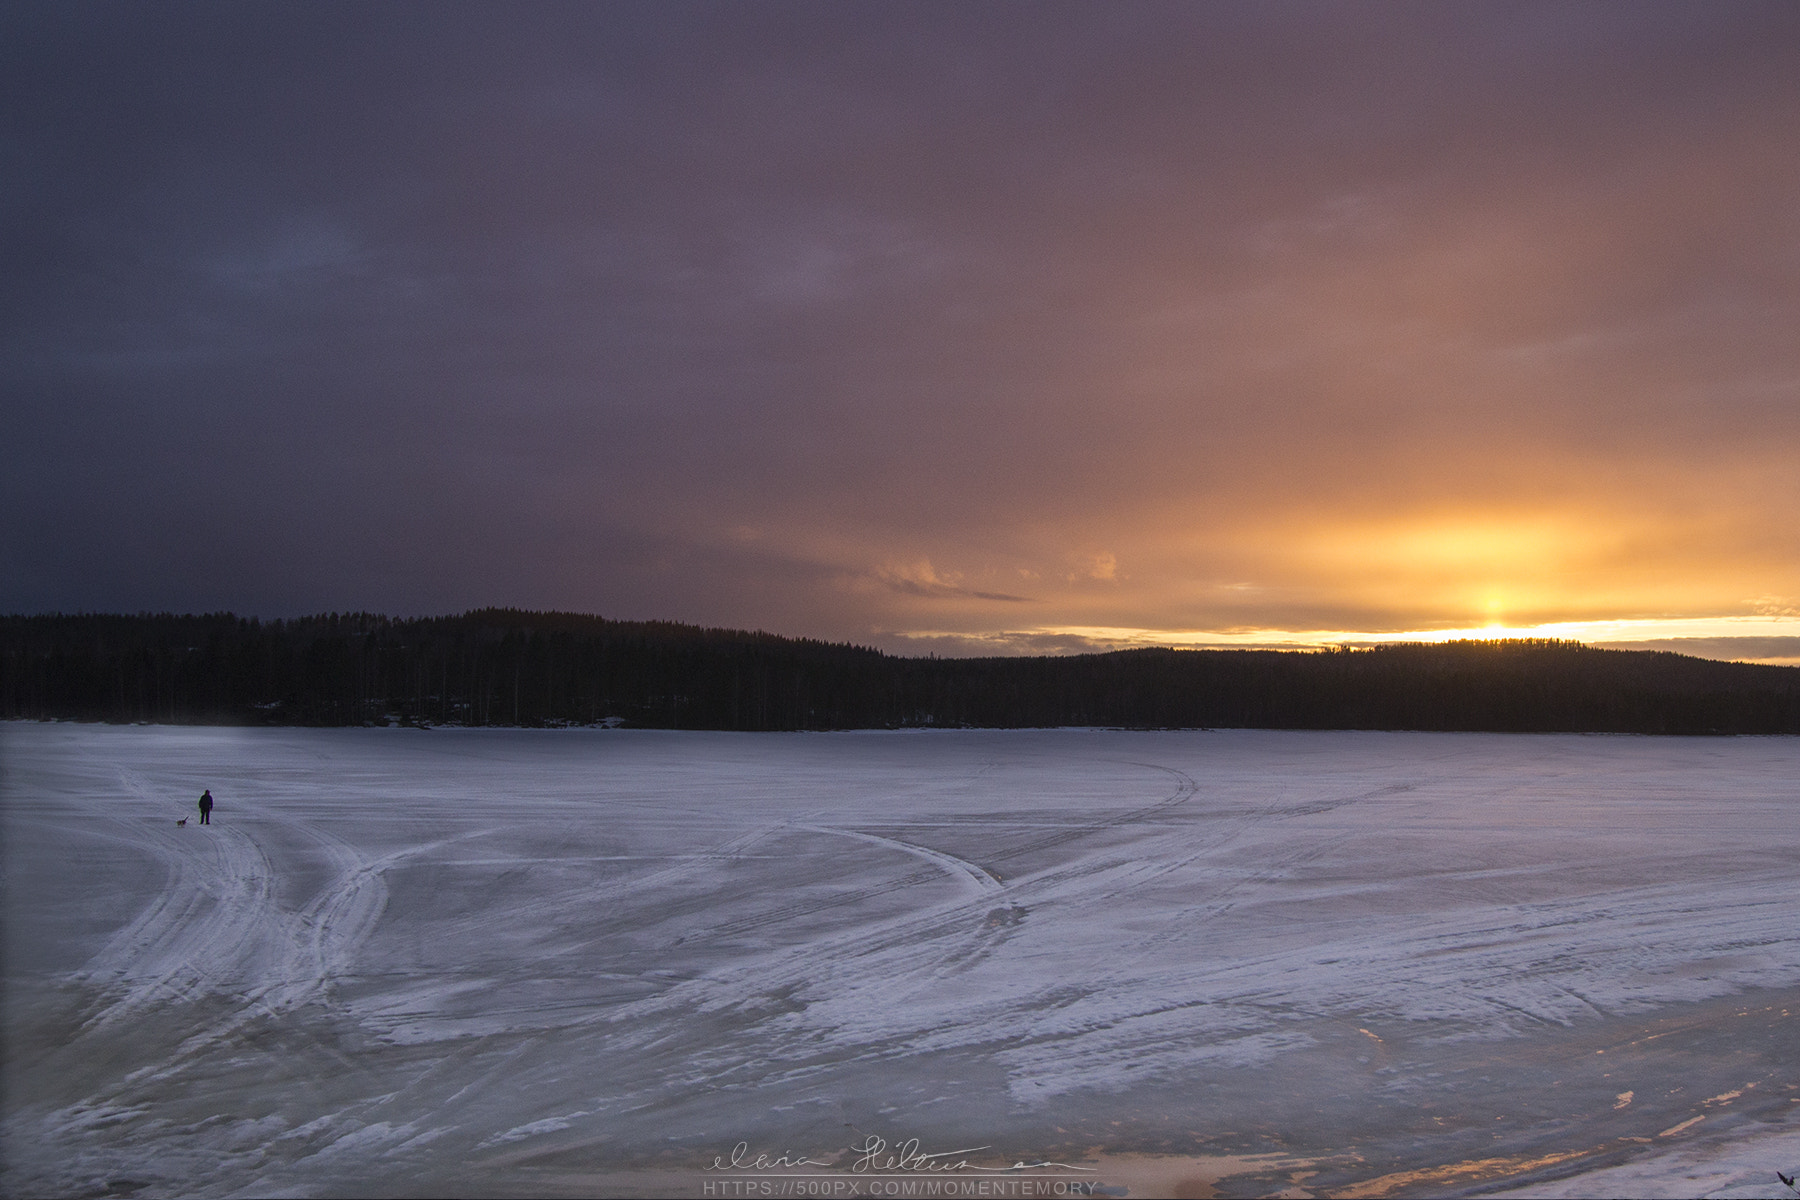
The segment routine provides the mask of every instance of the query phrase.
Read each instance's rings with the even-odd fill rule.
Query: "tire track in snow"
[[[979,865],[952,855],[900,840],[860,831],[813,825],[800,827],[824,834],[854,838],[922,858],[959,882],[965,901],[991,900],[1005,892],[1007,886]],[[964,934],[957,944],[943,947],[932,973],[937,978],[970,970],[990,956],[996,946],[1005,939],[1021,918],[1024,910],[1013,906],[990,911],[983,924]]]
[[[276,899],[277,872],[264,849],[247,831],[231,825],[209,824],[199,842],[191,825],[183,835],[123,816],[102,800],[88,804],[91,815],[116,829],[110,836],[155,854],[170,874],[154,900],[74,974],[77,981],[101,988],[105,998],[83,1021],[78,1032],[97,1032],[155,1002],[191,1002],[209,994],[235,994],[243,1005],[235,1017],[208,1030],[210,1039],[228,1033],[257,1016],[279,1014],[318,998],[348,966],[385,911],[387,888],[381,874],[403,860],[452,841],[485,835],[484,829],[372,858],[316,826],[265,812],[261,817],[308,839],[326,858],[328,881],[296,912],[283,911]],[[141,777],[120,767],[120,781],[140,799],[162,804]]]
[[[328,997],[332,980],[347,973],[357,949],[375,929],[389,896],[382,873],[408,858],[444,845],[490,832],[477,830],[368,859],[344,842],[313,828],[293,825],[323,847],[340,868],[339,874],[298,913],[278,913],[277,941],[270,949],[279,964],[246,993],[233,1015],[182,1042],[171,1055],[126,1077],[131,1084],[175,1075],[231,1039],[232,1035],[260,1018],[280,1015]],[[300,1033],[318,1050],[354,1068],[340,1053],[301,1029]]]
[[[801,900],[704,929],[688,929],[686,936],[741,934],[947,876],[958,883],[958,896],[913,912],[739,962],[722,970],[677,983],[667,991],[590,1014],[575,1025],[608,1024],[616,1031],[607,1038],[614,1049],[651,1049],[671,1037],[670,1027],[701,1016],[765,1025],[780,1043],[803,1029],[823,1032],[817,1021],[794,1023],[791,1017],[808,1006],[808,996],[840,997],[870,988],[902,992],[942,977],[946,970],[977,966],[1011,930],[971,929],[971,918],[1016,885],[1049,883],[1045,874],[1023,876],[1004,884],[978,864],[897,838],[855,829],[808,823],[763,828],[737,840],[744,845],[783,829],[856,840],[919,858],[931,868],[819,898]],[[1188,802],[1200,790],[1192,776],[1172,768],[1133,763],[1172,776],[1175,788],[1151,803],[1035,837],[990,856],[1012,858],[1065,845],[1094,834],[1151,821]],[[1362,798],[1360,794],[1314,804],[1299,810],[1259,810],[1243,813],[1230,831],[1207,839],[1209,845],[1188,856],[1186,862],[1241,836],[1241,827],[1278,817],[1311,815]],[[826,1033],[824,1044],[859,1057],[892,1053],[907,1035],[871,1040],[859,1026]],[[961,1043],[992,1041],[1010,1023],[1015,1042],[1018,1014],[970,1012],[974,1027],[949,1038]],[[1081,881],[1100,870],[1091,861],[1052,869],[1068,873],[1060,899],[1077,900]],[[641,886],[650,879],[672,884],[692,868],[684,863],[610,888]],[[1067,1045],[1068,1029],[1040,1032],[1040,1037]],[[728,1058],[706,1063],[707,1072],[738,1069]],[[1168,1011],[1172,1006],[1150,999],[1144,1009]],[[1286,863],[1264,868],[1259,877],[1278,872]],[[1235,880],[1234,889],[1254,881]],[[1305,858],[1324,852],[1309,848]],[[971,932],[980,944],[970,948]]]
[[[933,882],[947,874],[966,884],[962,898],[928,905],[921,913],[936,914],[964,907],[1007,886],[980,866],[954,856],[884,836],[826,826],[791,825],[786,828],[837,836],[848,836],[901,851],[931,864],[930,868],[917,870],[870,884],[760,910],[742,918],[690,929],[682,940],[691,940],[697,936],[728,937],[754,933],[823,911],[856,905],[871,899]],[[905,916],[894,919],[903,922],[913,918]]]
[[[359,947],[373,931],[386,907],[388,892],[382,873],[407,858],[440,845],[411,847],[372,860],[347,843],[311,825],[283,821],[286,826],[307,836],[326,856],[334,875],[306,905],[287,918],[286,951],[279,974],[254,998],[271,1012],[286,1011],[326,994],[333,978],[347,972]]]
[[[134,973],[157,973],[150,963],[169,954],[168,944],[210,917],[198,847],[184,838],[179,843],[160,826],[150,828],[125,819],[114,806],[89,803],[85,806],[96,825],[89,831],[152,854],[168,872],[154,899],[130,923],[113,935],[75,976],[77,981],[107,987],[129,980]],[[124,768],[115,769],[121,784],[142,801],[160,803],[139,775]]]
[[[47,1115],[52,1125],[80,1120],[84,1112],[142,1112],[144,1099],[191,1072],[219,1070],[244,1052],[246,1031],[257,1023],[327,999],[333,981],[345,974],[384,913],[388,894],[382,874],[399,862],[449,842],[491,834],[486,828],[373,857],[314,825],[265,810],[247,828],[221,824],[180,829],[161,817],[147,821],[110,797],[93,797],[84,804],[93,832],[151,852],[167,869],[165,883],[132,922],[116,934],[72,977],[100,993],[62,1050],[116,1056],[112,1040],[155,1006],[185,1007],[219,996],[228,1000],[224,1013],[209,1010],[190,1035],[151,1054],[139,1045],[139,1065],[74,1104]],[[325,860],[326,880],[298,909],[286,910],[277,901],[281,873],[254,834],[258,826],[271,824],[313,846]],[[306,1023],[284,1022],[280,1033],[353,1075],[366,1069]],[[139,776],[120,770],[121,783],[138,799],[165,806]]]
[[[771,1012],[792,1011],[791,1003],[773,999],[819,983],[821,962],[830,964],[834,992],[846,993],[870,986],[886,993],[905,988],[907,978],[925,984],[942,977],[947,958],[966,970],[986,955],[980,947],[967,951],[970,917],[1025,882],[1024,878],[1003,883],[982,867],[957,857],[884,836],[810,824],[796,827],[835,836],[850,836],[925,859],[934,869],[815,900],[800,902],[687,934],[729,935],[750,932],[793,917],[855,903],[950,874],[963,881],[962,896],[917,911],[774,952],[678,984],[659,995],[613,1007],[579,1022],[609,1024],[618,1030],[618,1045],[647,1049],[667,1037],[662,1018],[740,1010],[752,1015],[774,1003]],[[1045,835],[991,856],[998,860],[1064,845],[1099,832],[1141,822],[1185,804],[1199,790],[1196,780],[1178,769],[1133,762],[1175,777],[1176,789],[1152,803]],[[991,949],[997,931],[979,926],[972,932]],[[894,1051],[867,1045],[857,1053],[880,1056]]]
[[[962,890],[969,895],[991,895],[1003,890],[1004,885],[990,873],[976,864],[949,854],[897,839],[850,829],[809,824],[795,827],[818,833],[855,839],[902,852],[925,860],[940,868],[943,872],[964,885]]]
[[[1159,764],[1122,760],[1127,764],[1165,773],[1176,779],[1176,788],[1173,793],[1153,803],[1096,821],[1084,822],[996,852],[990,856],[993,861],[1000,862],[1058,847],[1094,834],[1139,823],[1185,805],[1200,790],[1197,781],[1186,772]]]
[[[1228,879],[1202,900],[1165,915],[1161,928],[1127,944],[1123,957],[1115,957],[1080,990],[1070,992],[1038,1018],[1027,1022],[1028,1034],[1008,1055],[1028,1078],[1035,1073],[1026,1065],[1046,1050],[1063,1071],[1077,1052],[1085,1061],[1082,1072],[1097,1080],[1129,1063],[1172,1036],[1168,1019],[1183,1010],[1203,1008],[1203,1002],[1168,999],[1170,979],[1161,967],[1172,944],[1195,935],[1195,930],[1231,911],[1248,890],[1284,878],[1296,868],[1326,856],[1342,839],[1341,835],[1305,845],[1263,863],[1254,871]],[[1164,864],[1103,895],[1108,899],[1127,893],[1144,881],[1179,869],[1232,844],[1252,828],[1272,826],[1289,819],[1319,815],[1353,803],[1416,789],[1416,783],[1396,783],[1349,795],[1293,806],[1270,804],[1244,812],[1228,828],[1176,862]],[[1258,1049],[1282,1037],[1268,1030],[1243,1035],[1245,1048]],[[1214,975],[1213,971],[1182,972],[1187,989]],[[1090,1010],[1092,1015],[1070,1022],[1075,1012],[1057,1016],[1057,1010]],[[1258,960],[1264,969],[1273,969],[1286,955]],[[1235,996],[1225,1003],[1241,1006],[1245,998]]]
[[[207,993],[252,981],[257,958],[283,923],[274,899],[274,870],[265,853],[249,836],[230,826],[207,825],[204,843],[189,837],[172,837],[159,829],[145,830],[104,808],[99,815],[133,845],[148,848],[171,868],[171,877],[157,898],[140,916],[107,943],[75,976],[78,981],[101,987],[112,995],[80,1028],[99,1031],[150,1003],[166,1000],[191,1000]],[[134,792],[145,793],[140,779],[125,779]]]
[[[1191,935],[1195,925],[1222,915],[1236,905],[1235,897],[1254,885],[1272,883],[1297,868],[1325,856],[1342,840],[1341,835],[1296,850],[1263,865],[1259,870],[1233,879],[1201,903],[1189,905],[1166,916],[1162,929],[1133,943],[1132,964],[1158,952],[1173,941]],[[1163,874],[1178,870],[1240,838],[1248,829],[1296,818],[1319,815],[1354,803],[1415,790],[1417,784],[1397,783],[1346,796],[1291,807],[1268,805],[1245,813],[1223,833],[1193,853],[1153,873]],[[1116,968],[1106,974],[1108,978],[1117,978],[1120,973]]]
[[[889,964],[905,971],[933,969],[958,948],[944,949],[932,935],[936,927],[953,927],[1024,879],[1003,883],[978,864],[891,837],[830,826],[806,825],[792,827],[833,836],[849,836],[925,859],[933,868],[812,900],[795,902],[745,918],[690,931],[686,936],[738,936],[823,910],[851,905],[930,881],[944,873],[965,882],[962,897],[796,947],[786,948],[718,973],[688,980],[659,995],[621,1006],[594,1019],[607,1020],[650,1006],[654,1008],[705,992],[710,982],[755,978],[767,981],[755,991],[767,993],[815,978],[817,958],[890,956],[899,949],[903,961]],[[1188,773],[1154,764],[1131,762],[1175,777],[1176,790],[1154,802],[1099,820],[1060,830],[994,854],[997,860],[1065,844],[1099,831],[1141,821],[1187,803],[1199,786]],[[746,992],[736,982],[724,985],[741,999]]]
[[[830,992],[840,994],[874,986],[891,994],[944,975],[944,960],[973,957],[972,967],[991,953],[996,931],[986,930],[985,948],[966,951],[966,931],[954,919],[1000,890],[1013,894],[1049,888],[1049,899],[1073,903],[1092,891],[1091,879],[1109,868],[1090,860],[1021,876],[965,899],[779,952],[717,974],[685,982],[670,991],[605,1014],[609,1018],[651,1017],[654,1011],[721,1012],[735,1007],[755,1021],[771,999],[814,991],[821,980],[821,964],[829,963]],[[825,1039],[861,1058],[919,1048],[921,1035],[942,1046],[1007,1043],[1028,1062],[1042,1053],[1065,1055],[1092,1033],[1103,1033],[1092,1068],[1104,1072],[1169,1034],[1150,1028],[1204,1002],[1173,1003],[1158,997],[1129,998],[1122,1012],[1114,995],[1094,1017],[1038,1022],[1017,1010],[1022,997],[1011,996],[998,1006],[978,1004],[955,1029],[893,1030],[893,1037],[866,1041],[867,1030],[840,1030]],[[1152,820],[1188,802],[1200,788],[1186,771],[1135,762],[1175,777],[1175,791],[1152,803],[1033,839],[988,856],[999,861],[1068,844],[1082,838]],[[1174,915],[1163,930],[1133,945],[1138,960],[1155,953],[1197,914],[1216,915],[1231,908],[1231,895],[1328,853],[1328,845],[1308,845],[1230,884],[1224,893]],[[1182,860],[1184,864],[1239,839],[1248,828],[1294,817],[1311,816],[1378,795],[1407,790],[1413,785],[1398,784],[1295,807],[1267,806],[1249,811]],[[786,914],[848,903],[891,889],[891,884],[762,914],[738,928],[764,925]],[[1283,1038],[1247,1028],[1210,1053],[1263,1053]],[[975,873],[994,879],[984,868],[929,850],[918,856],[975,884]],[[898,839],[814,825],[808,830],[853,837],[912,853],[922,850]],[[1078,990],[1083,995],[1112,991],[1114,970]],[[768,1009],[768,1017],[793,1012],[791,999]],[[1138,877],[1124,887],[1109,887],[1108,896],[1144,883]],[[1038,1028],[1020,1037],[1020,1017]],[[953,931],[964,936],[947,945],[944,935]],[[1151,877],[1165,873],[1160,864],[1150,869]],[[1080,994],[1065,998],[1079,1008]],[[814,1068],[797,1065],[800,1076]]]
[[[1286,1018],[1299,1013],[1336,1022],[1382,1020],[1451,1020],[1489,1036],[1558,1026],[1619,1010],[1620,997],[1596,998],[1575,992],[1562,979],[1575,963],[1593,979],[1625,981],[1648,968],[1619,945],[1614,914],[1642,912],[1648,924],[1683,934],[1675,957],[1700,957],[1727,948],[1711,941],[1706,925],[1681,929],[1678,889],[1653,886],[1585,898],[1573,908],[1562,900],[1461,911],[1372,936],[1364,932],[1343,943],[1316,943],[1213,963],[1200,962],[1116,981],[1103,991],[1073,997],[1059,1014],[1043,1013],[1001,1058],[1022,1079],[1041,1089],[1043,1079],[1059,1081],[1051,1090],[1103,1085],[1135,1057],[1152,1054],[1153,1047],[1222,1036],[1198,1030],[1219,1028],[1249,1051],[1278,1050]],[[1519,961],[1517,950],[1545,930],[1572,926],[1588,928],[1572,954],[1561,936],[1551,959]],[[1761,919],[1759,946],[1793,942],[1782,905],[1770,900]],[[1742,939],[1757,929],[1740,913],[1716,923]],[[1628,983],[1622,988],[1628,1005],[1647,1006],[1670,998],[1636,994]],[[972,1037],[993,1019],[972,1014],[960,1036]],[[1191,1009],[1197,1026],[1169,1023],[1169,1015]]]
[[[822,975],[830,974],[835,990],[846,991],[871,983],[891,991],[908,978],[929,979],[946,958],[960,951],[973,917],[992,905],[994,893],[985,888],[917,911],[745,959],[724,968],[679,982],[662,993],[588,1014],[570,1026],[609,1025],[618,1030],[618,1046],[647,1048],[669,1037],[672,1017],[676,1027],[698,1015],[736,1010],[753,1013],[773,1006],[772,1011],[792,1011],[792,1004],[777,997],[820,982]],[[944,868],[935,867],[924,879],[940,878]],[[956,938],[948,946],[944,934]],[[919,872],[907,877],[917,883]]]
[[[915,872],[880,883],[846,890],[828,896],[794,902],[740,919],[696,930],[687,935],[738,936],[822,911],[854,904],[931,881],[935,872]],[[1183,771],[1148,763],[1132,762],[1128,765],[1150,768],[1176,777],[1176,790],[1156,802],[1096,821],[1084,822],[990,854],[987,858],[996,862],[1063,845],[1102,831],[1134,824],[1185,804],[1199,790],[1196,781]],[[923,858],[940,870],[967,874],[985,893],[1022,883],[1026,877],[1004,884],[985,868],[952,855],[888,837],[857,831],[854,835]],[[836,826],[788,826],[844,836],[846,831]],[[978,876],[993,881],[993,889],[980,884]],[[936,913],[941,906],[934,906],[926,912]]]
[[[771,822],[760,825],[724,842],[695,853],[683,856],[681,860],[642,875],[632,875],[597,887],[586,895],[592,900],[602,900],[630,894],[649,888],[678,881],[699,871],[740,857],[752,846],[787,826],[785,822]]]

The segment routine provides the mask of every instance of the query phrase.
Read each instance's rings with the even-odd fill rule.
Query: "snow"
[[[731,1147],[842,1164],[865,1137],[1075,1164],[1135,1195],[1209,1186],[1226,1195],[1789,1195],[1773,1174],[1800,1166],[1800,1025],[1800,740],[1375,733],[985,731],[756,735],[599,730],[233,730],[3,724],[6,1052],[0,1189],[11,1195],[417,1195],[686,1194]],[[204,787],[218,799],[213,826],[179,825]]]

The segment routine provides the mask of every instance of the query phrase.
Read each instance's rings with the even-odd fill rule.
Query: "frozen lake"
[[[1377,733],[986,731],[764,735],[605,731],[238,730],[3,724],[5,1087],[1,1189],[12,1195],[682,1195],[745,1175],[701,1171],[733,1148],[848,1167],[871,1135],[996,1166],[1042,1158],[1094,1170],[1024,1173],[1150,1195],[1784,1194],[1772,1173],[1800,1166],[1800,914],[1800,738],[1713,739]],[[203,787],[218,799],[212,827],[194,824]]]

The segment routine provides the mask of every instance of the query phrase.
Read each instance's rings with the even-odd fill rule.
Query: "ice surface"
[[[866,1136],[1093,1165],[1139,1195],[1208,1187],[1226,1195],[1534,1194],[1786,1195],[1772,1173],[1799,1166],[1800,740],[1372,733],[985,731],[763,735],[613,731],[232,730],[4,724],[5,1192],[68,1195],[682,1194],[731,1146],[837,1161]],[[203,787],[218,799],[213,826],[179,825]]]

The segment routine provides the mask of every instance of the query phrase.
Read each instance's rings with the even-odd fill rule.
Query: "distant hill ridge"
[[[229,614],[51,615],[0,617],[0,718],[210,724],[547,726],[600,723],[654,728],[789,730],[949,726],[1006,727],[1097,726],[1599,732],[1670,734],[1800,734],[1800,668],[1717,662],[1663,652],[1603,650],[1564,640],[1503,640],[1298,651],[1140,649],[1060,657],[946,659],[897,657],[863,646],[674,623],[617,621],[590,615],[488,608],[434,619],[339,613],[265,622]]]

